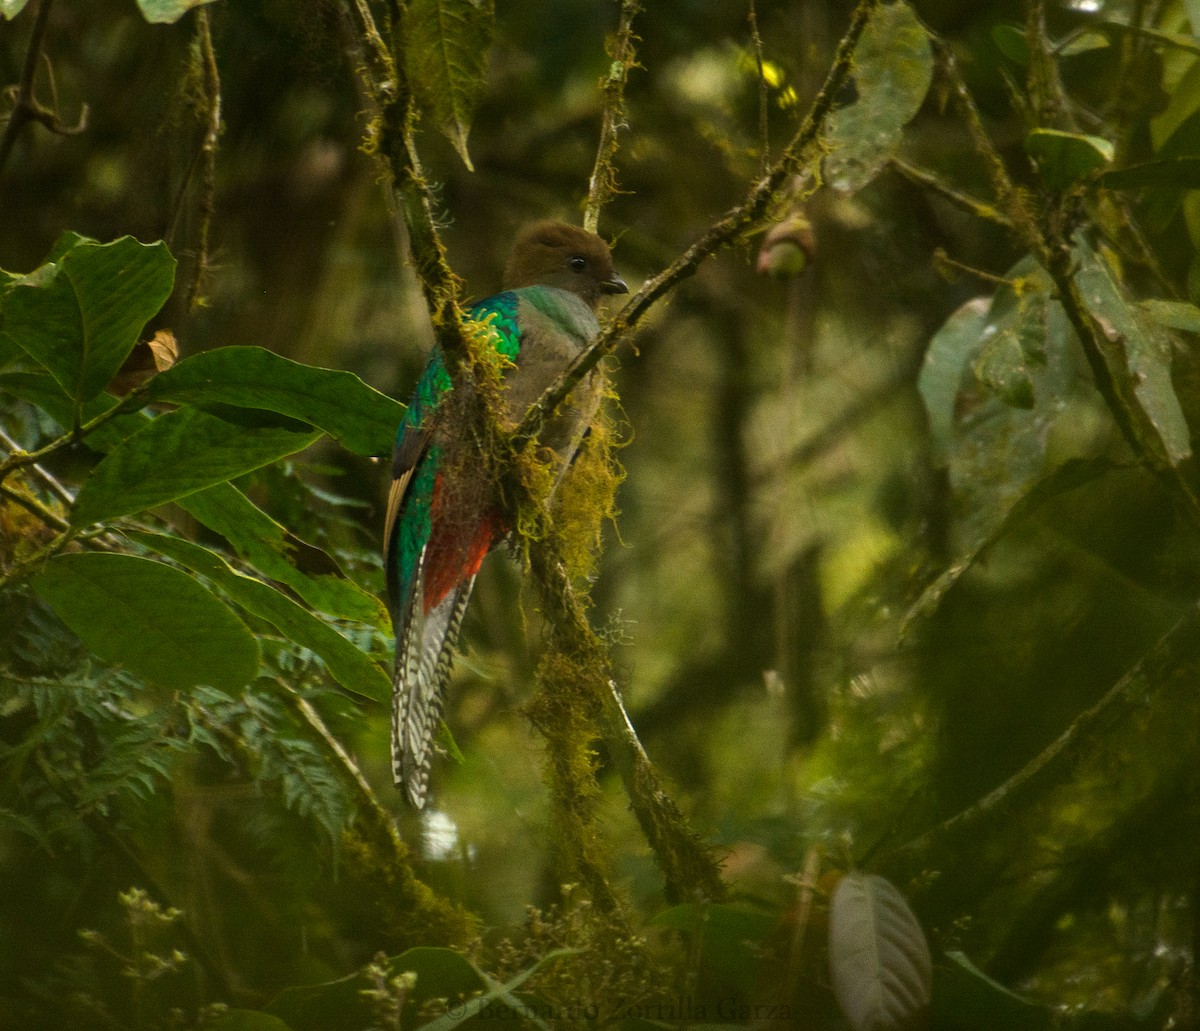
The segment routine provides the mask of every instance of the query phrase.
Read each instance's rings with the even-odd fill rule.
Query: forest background
[[[275,1028],[460,1026],[1193,1027],[1200,1023],[1197,809],[1200,523],[1193,436],[1200,423],[1200,34],[1196,0],[864,3],[520,3],[454,0],[289,4],[270,0],[0,0],[0,266],[0,1026]],[[598,221],[634,294],[610,314],[597,352],[613,384],[608,413],[551,521],[538,487],[534,418],[510,441],[479,411],[477,425],[523,531],[513,555],[489,559],[468,616],[430,813],[414,816],[391,787],[387,755],[389,628],[377,553],[391,433],[435,338],[468,376],[481,366],[458,329],[458,301],[493,291],[517,227],[544,216]]]

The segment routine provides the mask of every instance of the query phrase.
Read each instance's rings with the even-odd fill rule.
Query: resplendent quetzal
[[[432,752],[432,738],[440,720],[455,642],[476,575],[486,554],[509,530],[482,471],[483,461],[468,450],[479,446],[465,429],[441,355],[436,349],[422,376],[398,432],[385,527],[384,562],[397,645],[392,720],[392,762],[394,779],[417,809],[424,807]],[[628,292],[625,282],[615,273],[608,246],[600,237],[562,222],[543,221],[526,228],[515,241],[504,275],[504,291],[469,305],[469,318],[490,325],[492,346],[507,359],[501,383],[502,420],[513,427],[598,333],[597,310],[603,295]],[[540,442],[553,450],[564,471],[598,408],[600,383],[594,372],[578,384],[543,430]]]

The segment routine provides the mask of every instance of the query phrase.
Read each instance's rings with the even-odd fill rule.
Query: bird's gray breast
[[[505,393],[508,413],[515,421],[551,387],[598,333],[599,324],[591,308],[576,295],[554,288],[539,287],[520,291],[518,317],[522,338],[515,368],[506,377]],[[559,410],[559,414],[546,425],[541,439],[543,443],[567,458],[573,453],[583,433],[594,417],[599,400],[600,377],[592,372],[577,385]]]

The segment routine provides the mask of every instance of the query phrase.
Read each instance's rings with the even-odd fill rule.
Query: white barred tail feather
[[[424,808],[433,750],[433,738],[440,721],[453,659],[454,648],[474,582],[473,576],[459,584],[426,614],[423,602],[423,572],[419,571],[413,589],[395,668],[393,700],[391,750],[393,777],[397,786],[403,789],[412,805],[419,810]]]

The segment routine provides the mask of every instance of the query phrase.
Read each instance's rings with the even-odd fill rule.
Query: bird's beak
[[[607,294],[624,294],[629,292],[628,284],[617,274],[614,274],[610,279],[602,283],[600,288],[602,293]]]

